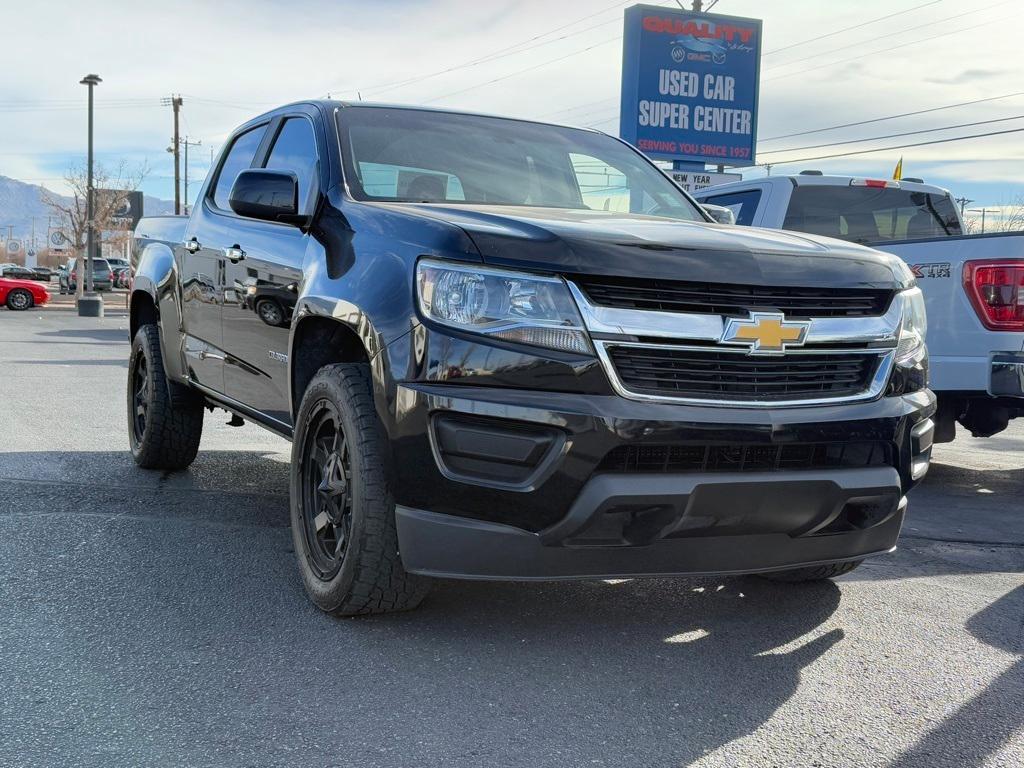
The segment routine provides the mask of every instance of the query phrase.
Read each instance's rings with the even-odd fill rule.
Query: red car
[[[0,303],[13,311],[23,311],[35,306],[46,304],[50,300],[50,295],[45,288],[37,282],[26,280],[4,278],[0,277]]]

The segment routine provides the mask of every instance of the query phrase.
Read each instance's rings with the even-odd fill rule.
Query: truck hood
[[[486,263],[538,271],[762,285],[894,288],[908,283],[906,269],[898,259],[875,250],[847,242],[805,234],[600,211],[528,207],[426,204],[383,204],[412,214],[441,220],[461,228],[472,238]]]

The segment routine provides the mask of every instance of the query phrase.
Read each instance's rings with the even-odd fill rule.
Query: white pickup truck
[[[957,421],[975,436],[991,436],[1005,429],[1009,419],[1024,415],[1024,232],[966,235],[956,206],[948,191],[911,178],[899,181],[825,175],[817,170],[790,176],[772,176],[710,187],[694,193],[698,201],[731,209],[738,225],[792,230],[848,240],[891,253],[905,261],[915,274],[925,297],[928,320],[927,341],[931,365],[930,387],[938,394],[935,441],[944,443],[954,439]]]

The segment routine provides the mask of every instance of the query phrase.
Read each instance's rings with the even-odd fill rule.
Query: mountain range
[[[31,236],[34,218],[36,240],[42,246],[46,241],[48,221],[54,212],[44,203],[44,193],[59,198],[68,199],[36,185],[0,175],[0,239],[7,239],[9,230],[13,238],[27,241]],[[144,215],[164,215],[173,213],[173,202],[149,196],[144,196]]]

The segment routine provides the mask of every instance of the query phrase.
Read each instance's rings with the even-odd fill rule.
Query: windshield
[[[552,207],[641,214],[694,221],[706,221],[676,185],[638,153],[613,138],[589,131],[505,119],[397,108],[353,107],[339,110],[339,125],[346,176],[352,195],[359,200]]]
[[[783,228],[863,243],[870,243],[891,240],[936,238],[963,234],[953,201],[947,195],[918,192],[896,188],[877,188],[857,186],[798,185],[794,190]]]

